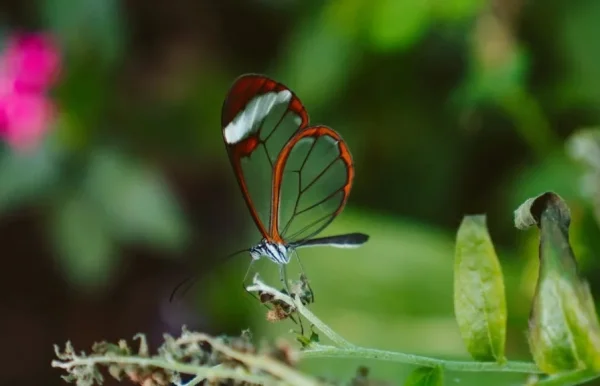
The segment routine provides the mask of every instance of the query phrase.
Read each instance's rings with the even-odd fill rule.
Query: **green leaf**
[[[112,63],[119,57],[123,50],[123,22],[121,12],[121,2],[117,0],[79,0],[74,2],[70,0],[44,0],[42,10],[47,25],[60,39],[66,51],[77,54],[91,52],[98,53],[101,59],[108,64]]]
[[[315,343],[319,343],[320,341],[319,335],[314,331],[311,331],[310,340],[310,342]]]
[[[409,47],[419,39],[429,27],[431,19],[429,1],[424,1],[420,0],[414,1],[384,0],[373,3],[369,33],[370,42],[376,48],[380,50],[387,51],[405,49]]]
[[[591,293],[588,284],[579,277],[576,260],[569,242],[570,210],[561,197],[552,192],[547,192],[524,202],[515,212],[515,226],[521,230],[536,225],[540,231],[540,269],[529,324],[529,344],[535,361],[539,368],[549,374],[554,374],[565,371],[588,368],[600,371],[600,327]]]
[[[599,378],[599,374],[597,372],[586,369],[584,370],[579,370],[568,372],[562,372],[558,374],[548,376],[542,379],[538,379],[538,376],[532,377],[533,379],[525,385],[528,386],[573,386],[586,384],[595,379]]]
[[[443,386],[443,372],[442,368],[438,367],[421,367],[414,370],[407,378],[404,383],[404,386]]]
[[[309,337],[299,334],[296,335],[296,339],[302,346],[304,348],[310,347],[313,343],[319,343],[319,336],[315,331],[311,331],[311,333]]]
[[[115,151],[103,149],[96,151],[90,162],[87,178],[84,184],[85,189],[104,215],[104,221],[108,224],[115,237],[127,242],[143,242],[160,248],[176,249],[182,246],[187,236],[187,228],[178,204],[158,172],[149,167],[128,158]]]
[[[310,347],[311,343],[310,339],[307,337],[303,335],[299,334],[296,335],[296,340],[301,344],[302,348],[306,348]]]
[[[111,235],[98,210],[88,198],[78,192],[62,202],[55,208],[55,212],[52,218],[51,228],[54,234],[54,241],[57,248],[59,259],[69,281],[79,288],[91,291],[97,290],[108,282],[116,261],[116,251]]]
[[[464,216],[457,234],[456,251],[454,270],[454,305],[456,317],[463,340],[469,352],[474,359],[484,361],[494,360],[501,363],[505,361],[504,353],[506,330],[506,309],[505,292],[502,271],[489,234],[485,224],[486,217],[482,215]]]

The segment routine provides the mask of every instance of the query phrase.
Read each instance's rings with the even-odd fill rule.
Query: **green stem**
[[[580,385],[600,377],[600,374],[594,372],[590,370],[582,370],[578,371],[575,371],[562,374],[557,374],[546,378],[533,384],[536,386],[569,386]]]
[[[522,362],[510,361],[503,364],[493,362],[451,361],[434,358],[403,353],[360,347],[351,343],[338,334],[316,316],[299,301],[294,299],[293,304],[301,314],[319,330],[325,334],[337,347],[320,345],[313,345],[309,348],[302,351],[302,358],[334,357],[343,358],[364,358],[398,362],[415,365],[432,367],[439,366],[448,370],[468,372],[500,372],[533,373],[542,373],[533,362]],[[292,301],[291,297],[287,299],[281,298],[285,301]]]
[[[348,341],[338,334],[304,306],[298,298],[293,298],[265,284],[256,276],[254,280],[254,284],[246,289],[249,291],[261,291],[273,295],[275,298],[284,302],[291,306],[296,308],[297,312],[303,316],[307,320],[315,327],[322,332],[333,342],[338,346],[344,348],[354,348],[356,346]]]
[[[253,286],[248,287],[248,291],[262,291],[268,293],[294,307],[299,313],[332,341],[336,346],[313,344],[301,352],[302,359],[327,357],[375,359],[429,367],[439,366],[447,370],[467,372],[510,372],[514,373],[539,374],[543,373],[534,363],[510,361],[503,364],[492,362],[458,361],[452,361],[403,353],[360,347],[351,343],[338,334],[303,305],[299,298],[292,298],[265,284],[255,277]]]
[[[340,335],[338,334],[326,324],[304,306],[301,302],[294,299],[292,304],[297,308],[298,312],[304,316],[312,325],[322,332],[334,343],[341,349],[347,349],[351,350],[359,348],[348,341]]]
[[[303,359],[314,358],[332,357],[339,358],[358,358],[373,359],[396,362],[420,366],[433,367],[438,366],[450,371],[475,372],[502,372],[525,373],[543,373],[537,368],[534,363],[528,362],[509,361],[503,364],[491,362],[457,361],[447,360],[390,351],[359,347],[355,346],[351,348],[339,348],[331,346],[317,345],[313,345],[302,351],[301,355]]]

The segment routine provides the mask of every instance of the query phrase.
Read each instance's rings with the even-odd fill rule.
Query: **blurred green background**
[[[356,166],[355,184],[346,209],[324,233],[365,232],[372,237],[366,245],[356,250],[308,249],[299,253],[317,299],[311,310],[347,339],[365,346],[457,359],[469,359],[453,317],[452,276],[455,231],[464,214],[485,213],[505,274],[509,315],[507,358],[529,360],[525,332],[537,271],[537,232],[516,232],[512,222],[513,210],[527,198],[552,189],[567,199],[573,213],[572,235],[575,252],[596,298],[600,300],[600,265],[595,252],[600,244],[596,188],[599,184],[600,156],[587,148],[575,158],[568,146],[571,136],[600,123],[600,2],[592,0],[487,0],[244,0],[125,0],[4,0],[0,2],[0,37],[19,30],[48,32],[59,38],[64,59],[61,76],[51,95],[60,108],[57,122],[35,153],[17,154],[5,146],[0,151],[0,240],[2,247],[0,318],[2,383],[61,385],[60,372],[51,368],[52,344],[72,340],[78,349],[87,349],[96,340],[129,338],[138,332],[147,332],[150,342],[158,345],[164,332],[178,333],[182,324],[214,334],[236,334],[249,326],[257,337],[293,339],[291,323],[271,324],[265,320],[265,309],[244,292],[240,284],[250,260],[246,254],[225,261],[225,254],[260,241],[235,181],[221,137],[220,106],[235,77],[248,72],[265,73],[292,88],[306,105],[313,123],[325,123],[339,132],[349,144]],[[301,366],[316,375],[349,380],[360,363],[371,367],[373,377],[401,383],[412,367],[358,360],[307,360]],[[446,375],[447,385],[517,384],[525,379],[518,375],[451,373]],[[198,284],[183,298],[169,304],[170,291],[192,272],[199,274]],[[276,280],[274,265],[266,261],[259,264],[264,277]]]

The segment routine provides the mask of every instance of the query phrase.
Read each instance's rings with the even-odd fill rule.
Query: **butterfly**
[[[337,132],[326,126],[309,124],[308,114],[299,98],[287,87],[264,75],[248,74],[239,77],[232,85],[223,103],[221,118],[223,139],[231,165],[243,197],[255,225],[262,237],[261,241],[250,248],[233,253],[229,256],[248,251],[253,262],[265,257],[279,266],[281,279],[289,294],[285,268],[290,261],[292,254],[299,248],[321,246],[344,248],[358,247],[368,241],[369,236],[362,233],[351,233],[331,236],[317,237],[342,211],[348,200],[355,174],[352,158],[347,144]],[[170,297],[183,285],[185,281],[177,286]]]
[[[347,144],[337,132],[324,125],[309,125],[309,116],[301,101],[288,87],[263,75],[247,74],[238,78],[231,87],[222,107],[222,134],[232,168],[251,216],[262,237],[261,241],[247,250],[254,262],[264,256],[279,265],[284,285],[285,265],[289,263],[292,253],[300,248],[318,246],[345,248],[359,247],[369,239],[368,235],[361,233],[351,233],[333,236],[317,237],[342,211],[348,200],[355,174],[352,158]]]

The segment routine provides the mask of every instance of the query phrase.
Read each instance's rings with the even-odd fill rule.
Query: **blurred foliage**
[[[74,4],[67,0],[42,0],[41,5],[41,14],[47,28],[52,31],[62,44],[64,54],[71,58],[83,57],[90,54],[101,60],[100,65],[108,65],[113,64],[123,56],[123,46],[127,39],[125,34],[120,3],[118,0],[108,0],[104,1],[92,0],[83,0]]]
[[[220,129],[220,107],[229,85],[242,72],[263,72],[288,85],[302,99],[314,123],[329,124],[343,135],[352,150],[357,176],[347,209],[326,232],[360,231],[372,235],[368,244],[357,250],[311,249],[299,255],[316,294],[315,312],[349,340],[370,346],[461,358],[468,357],[452,314],[453,235],[463,214],[485,213],[504,270],[508,312],[507,357],[529,357],[524,332],[537,273],[536,232],[517,233],[512,229],[511,214],[520,203],[541,191],[557,191],[572,207],[573,245],[585,276],[594,277],[600,272],[596,251],[600,246],[596,203],[582,187],[588,173],[565,148],[565,140],[580,129],[597,126],[600,121],[600,50],[592,37],[597,35],[600,4],[594,0],[531,2],[522,1],[436,0],[423,2],[403,0],[255,1],[144,3],[109,0],[41,0],[32,5],[16,4],[1,18],[3,37],[20,28],[46,29],[58,36],[65,54],[60,82],[52,94],[61,109],[54,129],[36,153],[18,154],[5,147],[0,150],[0,209],[6,222],[10,213],[27,208],[37,209],[56,250],[52,251],[68,282],[77,288],[96,292],[117,282],[128,244],[142,245],[165,257],[179,255],[200,239],[204,244],[194,250],[194,269],[204,277],[196,288],[200,315],[208,314],[223,329],[243,329],[249,317],[256,335],[277,336],[289,328],[266,324],[261,308],[242,291],[240,283],[249,259],[243,256],[216,267],[210,263],[229,252],[258,242],[238,224],[250,225],[223,147]],[[304,364],[317,372],[338,377],[351,374],[358,364],[351,361]],[[413,369],[390,367],[378,370],[392,379],[402,379]],[[477,375],[461,375],[460,384],[478,384]],[[262,261],[257,268],[272,272],[271,280],[277,280],[275,268]],[[592,293],[599,299],[598,281],[590,280]],[[192,189],[186,184],[190,174],[199,183]]]

